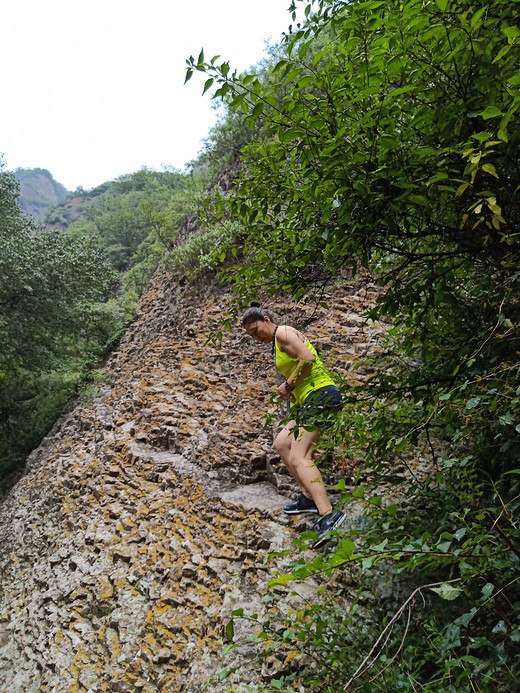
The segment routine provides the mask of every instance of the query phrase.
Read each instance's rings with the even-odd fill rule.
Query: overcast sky
[[[9,171],[18,168],[45,168],[70,191],[80,186],[87,189],[145,166],[161,170],[163,165],[181,168],[195,157],[215,117],[208,94],[201,96],[204,77],[199,75],[183,87],[187,57],[203,48],[207,59],[218,54],[241,71],[263,58],[266,38],[276,42],[291,23],[288,0],[1,0],[0,5],[0,99],[0,152]]]

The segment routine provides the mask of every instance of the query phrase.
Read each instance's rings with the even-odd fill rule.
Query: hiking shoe
[[[317,526],[316,531],[318,535],[318,539],[313,543],[312,548],[316,549],[322,546],[331,539],[330,533],[339,527],[343,523],[347,516],[342,512],[337,510],[332,512],[331,512],[321,518],[317,522]]]
[[[300,494],[300,495],[296,501],[285,506],[283,511],[287,514],[312,513],[317,514],[318,513],[318,509],[313,500],[307,498],[304,494]]]

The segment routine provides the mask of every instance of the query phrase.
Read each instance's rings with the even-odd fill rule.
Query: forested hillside
[[[136,313],[136,303],[161,258],[174,247],[182,219],[195,213],[197,198],[208,180],[203,174],[149,171],[144,169],[93,189],[69,194],[48,211],[41,226],[30,216],[24,216],[17,204],[18,187],[14,176],[6,172],[1,174],[2,186],[1,230],[2,236],[0,303],[3,352],[0,358],[0,474],[4,477],[17,468],[25,456],[51,427],[61,409],[71,396],[87,386],[95,389],[96,366],[117,342]]]
[[[520,684],[520,532],[517,519],[520,502],[520,289],[519,192],[520,22],[519,3],[507,1],[415,0],[404,2],[319,0],[305,3],[304,24],[293,26],[257,70],[241,75],[221,57],[198,56],[187,59],[186,82],[198,71],[206,76],[204,92],[221,104],[221,119],[187,173],[140,171],[106,184],[67,220],[63,205],[49,216],[62,230],[34,235],[32,224],[17,211],[13,177],[1,174],[0,330],[6,347],[0,357],[1,454],[4,467],[12,469],[43,434],[73,390],[96,377],[95,365],[119,340],[156,268],[179,291],[207,276],[228,288],[234,298],[207,331],[218,346],[251,299],[282,300],[307,310],[333,311],[334,291],[366,275],[379,286],[364,318],[384,327],[356,367],[371,375],[356,383],[351,377],[342,383],[346,402],[328,445],[330,459],[356,461],[352,483],[336,485],[342,503],[358,512],[324,553],[308,557],[308,536],[270,559],[287,559],[286,573],[274,575],[263,599],[268,609],[258,616],[237,608],[224,630],[231,652],[245,644],[237,634],[244,620],[256,623],[258,648],[270,674],[254,687],[222,688],[231,668],[213,681],[214,690],[355,691],[514,691]],[[284,595],[324,576],[337,576],[338,595],[343,592],[346,568],[356,570],[357,596],[348,607],[329,596],[292,611],[284,607]],[[342,332],[338,329],[336,350],[342,354]]]

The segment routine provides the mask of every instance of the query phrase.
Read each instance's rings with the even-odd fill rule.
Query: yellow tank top
[[[311,392],[326,386],[335,384],[326,371],[313,345],[306,339],[305,345],[315,357],[315,361],[310,372],[303,380],[299,382],[293,393],[297,403],[301,406],[307,397]],[[292,357],[279,349],[276,338],[275,339],[275,346],[276,352],[275,357],[276,367],[286,380],[292,373],[300,360]]]

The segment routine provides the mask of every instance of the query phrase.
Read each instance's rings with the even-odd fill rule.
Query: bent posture
[[[275,325],[267,312],[258,306],[253,306],[244,313],[242,323],[247,333],[256,341],[263,344],[272,344],[272,352],[275,357],[277,369],[286,380],[278,387],[278,394],[284,399],[293,401],[298,406],[295,419],[286,424],[275,440],[275,447],[287,469],[299,486],[301,493],[298,499],[284,508],[286,514],[313,513],[319,515],[317,526],[318,540],[312,545],[316,548],[329,541],[329,533],[341,525],[346,516],[340,510],[333,511],[321,474],[313,461],[313,455],[323,429],[331,426],[335,415],[341,406],[342,396],[324,367],[312,344],[294,327]]]

